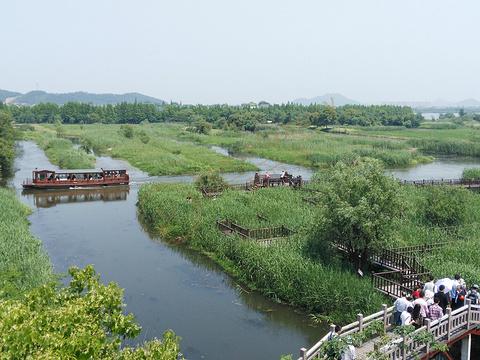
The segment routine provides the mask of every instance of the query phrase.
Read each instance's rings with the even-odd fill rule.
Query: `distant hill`
[[[293,103],[304,105],[317,104],[331,104],[333,99],[333,104],[336,106],[341,106],[349,104],[360,104],[356,101],[346,97],[341,94],[335,93],[328,93],[321,96],[316,97],[312,98],[301,98],[293,100]]]
[[[4,90],[1,90],[0,88],[0,102],[4,102],[7,98],[15,97],[21,95],[21,93]]]
[[[123,102],[133,103],[134,102],[144,103],[163,104],[166,102],[165,101],[138,93],[114,94],[99,94],[83,92],[61,93],[50,93],[43,91],[31,91],[25,94],[13,93],[15,95],[7,96],[9,97],[14,96],[15,98],[10,101],[11,103],[29,105],[48,102],[62,105],[68,102],[77,102],[88,103],[96,105],[115,104]],[[0,90],[0,95],[1,95],[4,90]],[[13,92],[4,91],[8,94]]]

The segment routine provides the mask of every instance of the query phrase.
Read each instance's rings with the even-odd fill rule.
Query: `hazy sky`
[[[480,96],[480,1],[476,0],[299,0],[295,1],[273,0],[174,0],[170,1],[138,0],[0,0],[1,21],[0,88],[24,92],[37,88],[51,92],[84,91],[118,93],[136,91],[164,99],[194,103],[237,103],[262,100],[284,102],[300,97],[311,97],[328,92],[339,92],[358,101],[460,99]]]

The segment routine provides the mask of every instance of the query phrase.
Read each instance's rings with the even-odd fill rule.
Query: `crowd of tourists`
[[[411,293],[405,293],[394,302],[394,320],[395,324],[401,326],[412,325],[418,328],[422,326],[425,319],[435,320],[440,318],[447,313],[447,306],[453,310],[457,309],[465,305],[466,300],[469,299],[473,305],[480,304],[479,291],[479,286],[475,284],[468,289],[464,280],[460,274],[456,274],[453,279],[446,278],[435,281],[432,275],[422,287],[418,287]]]

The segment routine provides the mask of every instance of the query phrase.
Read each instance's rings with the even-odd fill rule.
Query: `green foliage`
[[[360,279],[350,272],[343,269],[323,264],[313,260],[304,253],[307,233],[315,220],[314,209],[303,201],[301,192],[285,188],[265,189],[249,192],[227,190],[214,201],[205,198],[191,185],[153,184],[140,187],[138,208],[146,223],[166,240],[186,242],[188,246],[206,253],[214,259],[243,284],[276,300],[304,308],[311,313],[326,315],[336,322],[352,321],[358,312],[370,313],[379,309],[382,302],[382,296],[375,292],[368,280]],[[254,241],[242,240],[236,236],[231,238],[226,236],[217,229],[216,222],[220,218],[231,219],[248,228],[284,225],[296,231],[296,235],[268,247],[263,246]],[[256,216],[261,213],[268,221],[268,225]],[[338,303],[342,303],[342,307],[338,308]]]
[[[468,168],[463,171],[462,178],[464,180],[472,180],[470,181],[476,180],[480,180],[480,168]]]
[[[386,246],[391,240],[394,230],[395,222],[400,216],[403,205],[402,199],[399,195],[399,186],[396,180],[385,175],[379,162],[371,159],[355,160],[351,164],[338,163],[333,167],[319,174],[314,181],[313,187],[321,193],[320,199],[321,203],[318,221],[313,228],[310,238],[311,248],[326,256],[332,256],[332,243],[345,245],[352,261],[364,263],[371,252]]]
[[[14,146],[14,137],[13,120],[11,115],[8,111],[0,110],[0,179],[6,177],[11,174],[12,170],[13,163],[15,155]]]
[[[72,268],[68,271],[72,278],[68,287],[56,289],[54,285],[44,285],[29,292],[21,299],[0,300],[0,346],[3,358],[14,358],[71,359],[75,358],[90,359],[153,359],[176,360],[179,353],[179,339],[169,330],[164,335],[162,341],[156,340],[147,343],[141,348],[134,349],[126,347],[121,348],[122,339],[136,337],[141,329],[135,322],[132,314],[123,315],[122,291],[114,282],[104,286],[90,265],[84,269]]]
[[[467,190],[454,188],[447,186],[431,186],[428,190],[425,207],[425,217],[427,222],[436,226],[458,226],[464,224],[466,217],[466,208]]]
[[[34,237],[30,232],[27,217],[31,211],[17,199],[14,192],[8,189],[0,188],[0,252],[1,256],[0,267],[0,298],[11,297],[17,297],[23,292],[40,285],[52,279],[52,271],[50,261],[39,240]]]
[[[195,186],[200,192],[215,193],[221,192],[227,189],[228,185],[222,177],[218,173],[210,172],[206,172],[208,173],[203,173],[199,175],[195,182]]]
[[[123,136],[129,139],[133,138],[134,136],[134,128],[130,125],[121,125],[120,127],[120,131]]]
[[[197,116],[194,120],[194,121],[193,125],[196,133],[208,135],[210,132],[212,128],[212,125],[205,120],[202,116]]]

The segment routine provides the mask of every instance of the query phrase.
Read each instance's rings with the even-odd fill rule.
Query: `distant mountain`
[[[133,103],[134,102],[145,103],[162,104],[166,103],[162,100],[138,93],[114,94],[99,94],[83,92],[61,93],[50,93],[43,91],[31,91],[25,94],[14,93],[14,99],[10,99],[9,102],[17,104],[31,105],[48,102],[60,105],[70,102],[77,102],[88,103],[96,105],[115,104],[123,102]]]
[[[335,106],[341,106],[349,104],[360,104],[356,101],[346,97],[341,94],[335,93],[328,93],[321,96],[316,97],[312,98],[301,98],[293,100],[293,103],[304,105],[317,104],[332,104],[332,100]]]
[[[0,88],[0,102],[4,102],[7,98],[15,97],[21,95],[21,93],[4,90],[1,90]]]

